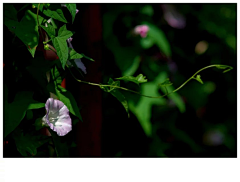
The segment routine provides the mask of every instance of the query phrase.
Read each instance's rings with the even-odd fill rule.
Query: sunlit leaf
[[[197,75],[196,78],[193,79],[195,79],[202,84],[203,84],[203,82],[200,75]]]
[[[16,17],[16,11],[13,6],[4,5],[5,10],[4,8],[4,23],[11,31],[15,33],[18,38],[27,46],[27,47],[33,58],[35,53],[37,45],[38,45],[39,35],[38,31],[37,16],[36,14],[29,10],[26,11],[24,16],[20,22],[19,23]],[[43,20],[44,19],[40,16],[38,16],[39,21],[40,25],[41,23]],[[8,17],[10,16],[8,15],[5,16],[8,12],[11,16],[12,14],[12,18]]]
[[[58,37],[53,38],[53,44],[57,52],[57,54],[61,62],[63,69],[65,69],[65,67],[68,57],[68,47],[67,42],[66,40],[74,34],[70,31],[66,29],[66,25],[64,25],[59,29],[58,33]]]
[[[78,53],[73,49],[71,49],[70,54],[70,59],[78,59],[84,57],[82,55]]]
[[[73,23],[75,18],[76,12],[76,4],[74,3],[67,3],[65,4],[68,9],[70,12],[72,16],[72,23]]]
[[[58,10],[53,11],[49,9],[45,10],[44,9],[43,14],[45,14],[47,16],[62,22],[67,23],[67,22],[66,18],[65,18],[63,13],[61,9],[56,9]]]
[[[66,24],[65,24],[61,27],[60,28],[58,32],[58,37],[62,37],[61,38],[66,40],[74,34],[70,31],[68,29],[67,31]]]
[[[48,26],[47,27],[42,25],[41,26],[47,33],[50,37],[50,38],[54,38],[56,34],[55,29],[53,26],[48,23]]]

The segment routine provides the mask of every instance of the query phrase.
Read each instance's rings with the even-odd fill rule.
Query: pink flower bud
[[[139,25],[134,28],[134,32],[139,35],[143,38],[145,38],[146,37],[149,30],[149,27],[146,25]]]

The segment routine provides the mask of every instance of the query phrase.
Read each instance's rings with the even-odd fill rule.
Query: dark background
[[[78,123],[72,133],[73,139],[77,146],[70,150],[71,157],[237,157],[237,87],[236,26],[237,4],[167,4],[110,4],[76,4],[79,11],[73,25],[68,24],[67,28],[76,32],[73,37],[72,43],[75,50],[93,58],[96,62],[90,62],[84,59],[82,60],[87,68],[87,74],[84,79],[96,83],[107,83],[108,79],[121,77],[134,63],[134,58],[140,55],[140,62],[138,68],[133,72],[134,76],[141,73],[147,76],[150,83],[154,82],[160,73],[166,73],[173,83],[174,88],[178,87],[198,70],[212,64],[231,65],[234,69],[225,74],[215,68],[208,69],[200,73],[203,81],[203,85],[193,80],[178,91],[178,96],[185,102],[185,111],[181,113],[174,100],[166,97],[163,105],[155,101],[145,101],[146,107],[150,108],[150,111],[145,110],[143,114],[150,114],[149,122],[152,128],[152,136],[147,136],[138,119],[131,111],[141,100],[140,96],[123,92],[128,101],[134,103],[130,110],[130,119],[119,101],[111,95],[104,92],[97,87],[81,84],[73,80],[71,76],[66,76],[66,88],[72,92],[79,105],[84,122]],[[153,24],[164,32],[164,37],[170,45],[171,55],[167,57],[157,45],[144,50],[140,45],[140,36],[134,35],[133,30],[135,26],[142,24],[142,22],[149,22]],[[122,82],[122,86],[135,90],[142,91],[142,88],[130,83]],[[201,48],[207,47],[205,51],[196,51],[196,46],[200,41],[204,41]],[[13,146],[11,150],[7,148],[9,156],[18,156]],[[7,35],[4,29],[4,45],[12,46],[7,40]],[[66,18],[71,19],[69,12],[65,10]],[[177,26],[172,26],[171,21],[177,21]],[[167,13],[172,15],[169,21],[166,17]],[[4,48],[4,56],[9,55]],[[152,87],[147,88],[151,94]],[[158,91],[161,95],[164,92],[159,89]],[[15,154],[10,155],[10,151]]]

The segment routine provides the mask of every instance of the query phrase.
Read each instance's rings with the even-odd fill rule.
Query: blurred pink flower
[[[174,7],[175,6],[169,5],[162,5],[164,16],[164,18],[171,27],[179,29],[183,29],[186,25],[186,21],[184,16],[178,12],[177,11]]]
[[[146,25],[139,25],[134,28],[134,32],[139,35],[143,38],[145,38],[146,37],[149,30],[149,27]]]

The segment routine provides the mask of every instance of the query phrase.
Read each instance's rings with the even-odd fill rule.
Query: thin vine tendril
[[[223,65],[210,65],[203,68],[199,70],[194,74],[186,81],[176,89],[173,91],[169,93],[167,90],[167,89],[165,86],[167,93],[161,96],[151,96],[145,95],[140,93],[123,87],[112,85],[106,85],[94,83],[83,81],[76,78],[71,71],[68,65],[66,65],[74,79],[79,82],[82,83],[83,83],[95,86],[99,86],[100,88],[103,87],[110,87],[120,89],[134,93],[145,97],[152,98],[161,98],[178,91],[179,90],[191,80],[196,78],[193,78],[199,73],[204,70],[212,67],[217,67],[224,66],[230,70],[233,69],[231,66]]]

